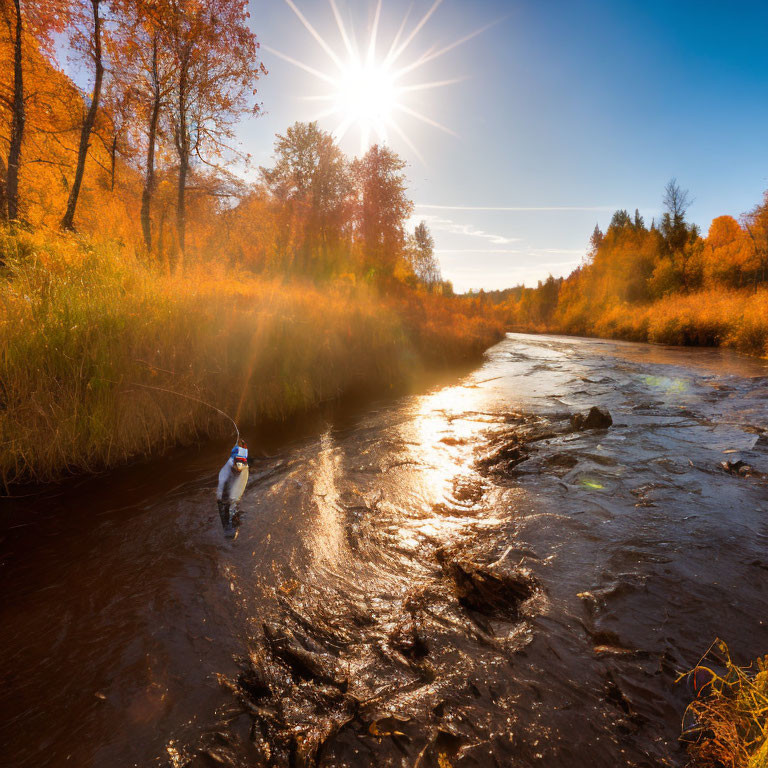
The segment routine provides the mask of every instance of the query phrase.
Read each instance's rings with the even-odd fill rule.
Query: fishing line
[[[132,385],[176,395],[194,401],[210,408],[214,410],[231,422],[236,432],[236,442],[239,443],[240,438],[240,434],[238,426],[234,419],[228,414],[219,408],[199,398],[165,388],[133,382]]]
[[[198,403],[210,408],[214,410],[225,418],[231,422],[236,432],[236,443],[239,443],[240,438],[240,434],[238,426],[234,419],[228,414],[219,408],[199,398],[169,389],[152,385],[143,384],[138,382],[130,382],[128,386],[135,386],[179,396]],[[103,379],[102,380],[115,384],[119,382]]]

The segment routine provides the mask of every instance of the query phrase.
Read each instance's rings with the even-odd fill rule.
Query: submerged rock
[[[609,427],[614,423],[610,413],[607,409],[597,406],[593,406],[585,416],[583,413],[576,413],[571,415],[570,420],[571,426],[574,431],[579,431],[595,429],[605,429]]]
[[[572,454],[564,453],[556,453],[544,459],[544,464],[548,469],[568,471],[578,464],[578,457]]]
[[[510,470],[529,458],[524,445],[517,436],[512,439],[505,442],[478,460],[475,465],[477,469],[487,471],[492,469],[497,470],[501,469]]]
[[[733,462],[727,460],[720,463],[720,467],[725,471],[732,475],[741,477],[758,476],[762,476],[762,474],[754,470],[752,466],[741,460]]]
[[[427,655],[429,650],[418,625],[416,621],[413,617],[409,618],[399,623],[389,634],[388,638],[392,647],[407,658],[416,659],[422,658]]]
[[[535,583],[532,576],[524,569],[503,570],[493,565],[482,565],[458,555],[452,551],[443,549],[435,554],[444,572],[453,580],[455,595],[462,606],[488,616],[507,615],[518,616],[521,604],[535,593]]]
[[[730,475],[735,475],[739,477],[747,477],[753,473],[754,471],[751,466],[744,461],[738,460],[740,461],[721,461],[720,466]]]
[[[309,679],[329,683],[345,690],[348,682],[337,673],[335,660],[328,654],[306,649],[300,642],[292,631],[286,627],[270,623],[264,623],[263,628],[268,645],[274,656],[286,663],[293,673],[300,678]]]

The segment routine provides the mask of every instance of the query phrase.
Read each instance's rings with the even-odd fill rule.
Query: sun
[[[369,64],[353,61],[338,79],[338,91],[333,95],[334,105],[334,113],[342,118],[341,128],[347,125],[356,125],[360,128],[362,139],[361,144],[367,144],[371,136],[375,135],[386,140],[387,130],[394,118],[394,114],[398,107],[398,95],[393,74],[386,65],[374,61]]]
[[[265,50],[287,61],[325,83],[328,88],[326,93],[308,95],[306,99],[326,103],[326,107],[313,118],[318,121],[335,118],[334,135],[338,143],[353,129],[360,133],[360,152],[365,152],[373,142],[388,142],[393,133],[423,162],[423,157],[397,118],[411,118],[455,136],[453,131],[413,107],[408,101],[415,93],[458,83],[462,78],[428,82],[411,82],[410,77],[420,68],[484,31],[486,26],[436,50],[435,46],[419,54],[408,63],[403,63],[403,56],[443,0],[436,0],[410,31],[406,31],[409,13],[403,19],[398,31],[383,54],[378,35],[383,3],[378,1],[365,45],[359,48],[346,28],[335,0],[328,0],[340,38],[340,44],[335,49],[305,17],[293,0],[284,1],[328,56],[333,66],[330,71],[322,71],[286,54],[266,46]]]

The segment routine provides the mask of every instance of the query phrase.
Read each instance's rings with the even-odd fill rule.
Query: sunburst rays
[[[398,117],[407,117],[454,136],[455,132],[408,102],[410,96],[435,89],[449,87],[463,81],[462,77],[419,82],[406,80],[421,68],[483,32],[488,26],[476,30],[442,47],[433,46],[419,53],[410,62],[403,59],[443,1],[435,0],[417,22],[409,28],[410,8],[389,44],[383,46],[380,33],[383,9],[382,0],[377,1],[365,44],[358,45],[353,29],[346,26],[336,0],[329,0],[330,9],[339,37],[337,48],[321,35],[293,0],[284,1],[330,60],[330,71],[325,71],[265,45],[266,50],[330,86],[330,90],[324,93],[307,96],[309,100],[323,102],[326,106],[316,113],[313,119],[326,121],[334,118],[333,134],[339,143],[351,130],[359,129],[361,153],[374,141],[386,142],[392,133],[423,162],[423,157],[403,125],[398,122]],[[380,49],[387,51],[381,56]]]

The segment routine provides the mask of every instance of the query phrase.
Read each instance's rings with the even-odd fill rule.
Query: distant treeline
[[[517,328],[680,344],[729,345],[757,354],[768,354],[768,196],[738,221],[729,215],[715,218],[706,237],[686,217],[691,197],[672,179],[664,191],[662,220],[647,225],[637,210],[633,217],[625,210],[616,211],[605,233],[595,226],[584,263],[566,278],[549,278],[534,288],[518,287],[486,296],[511,326]]]

